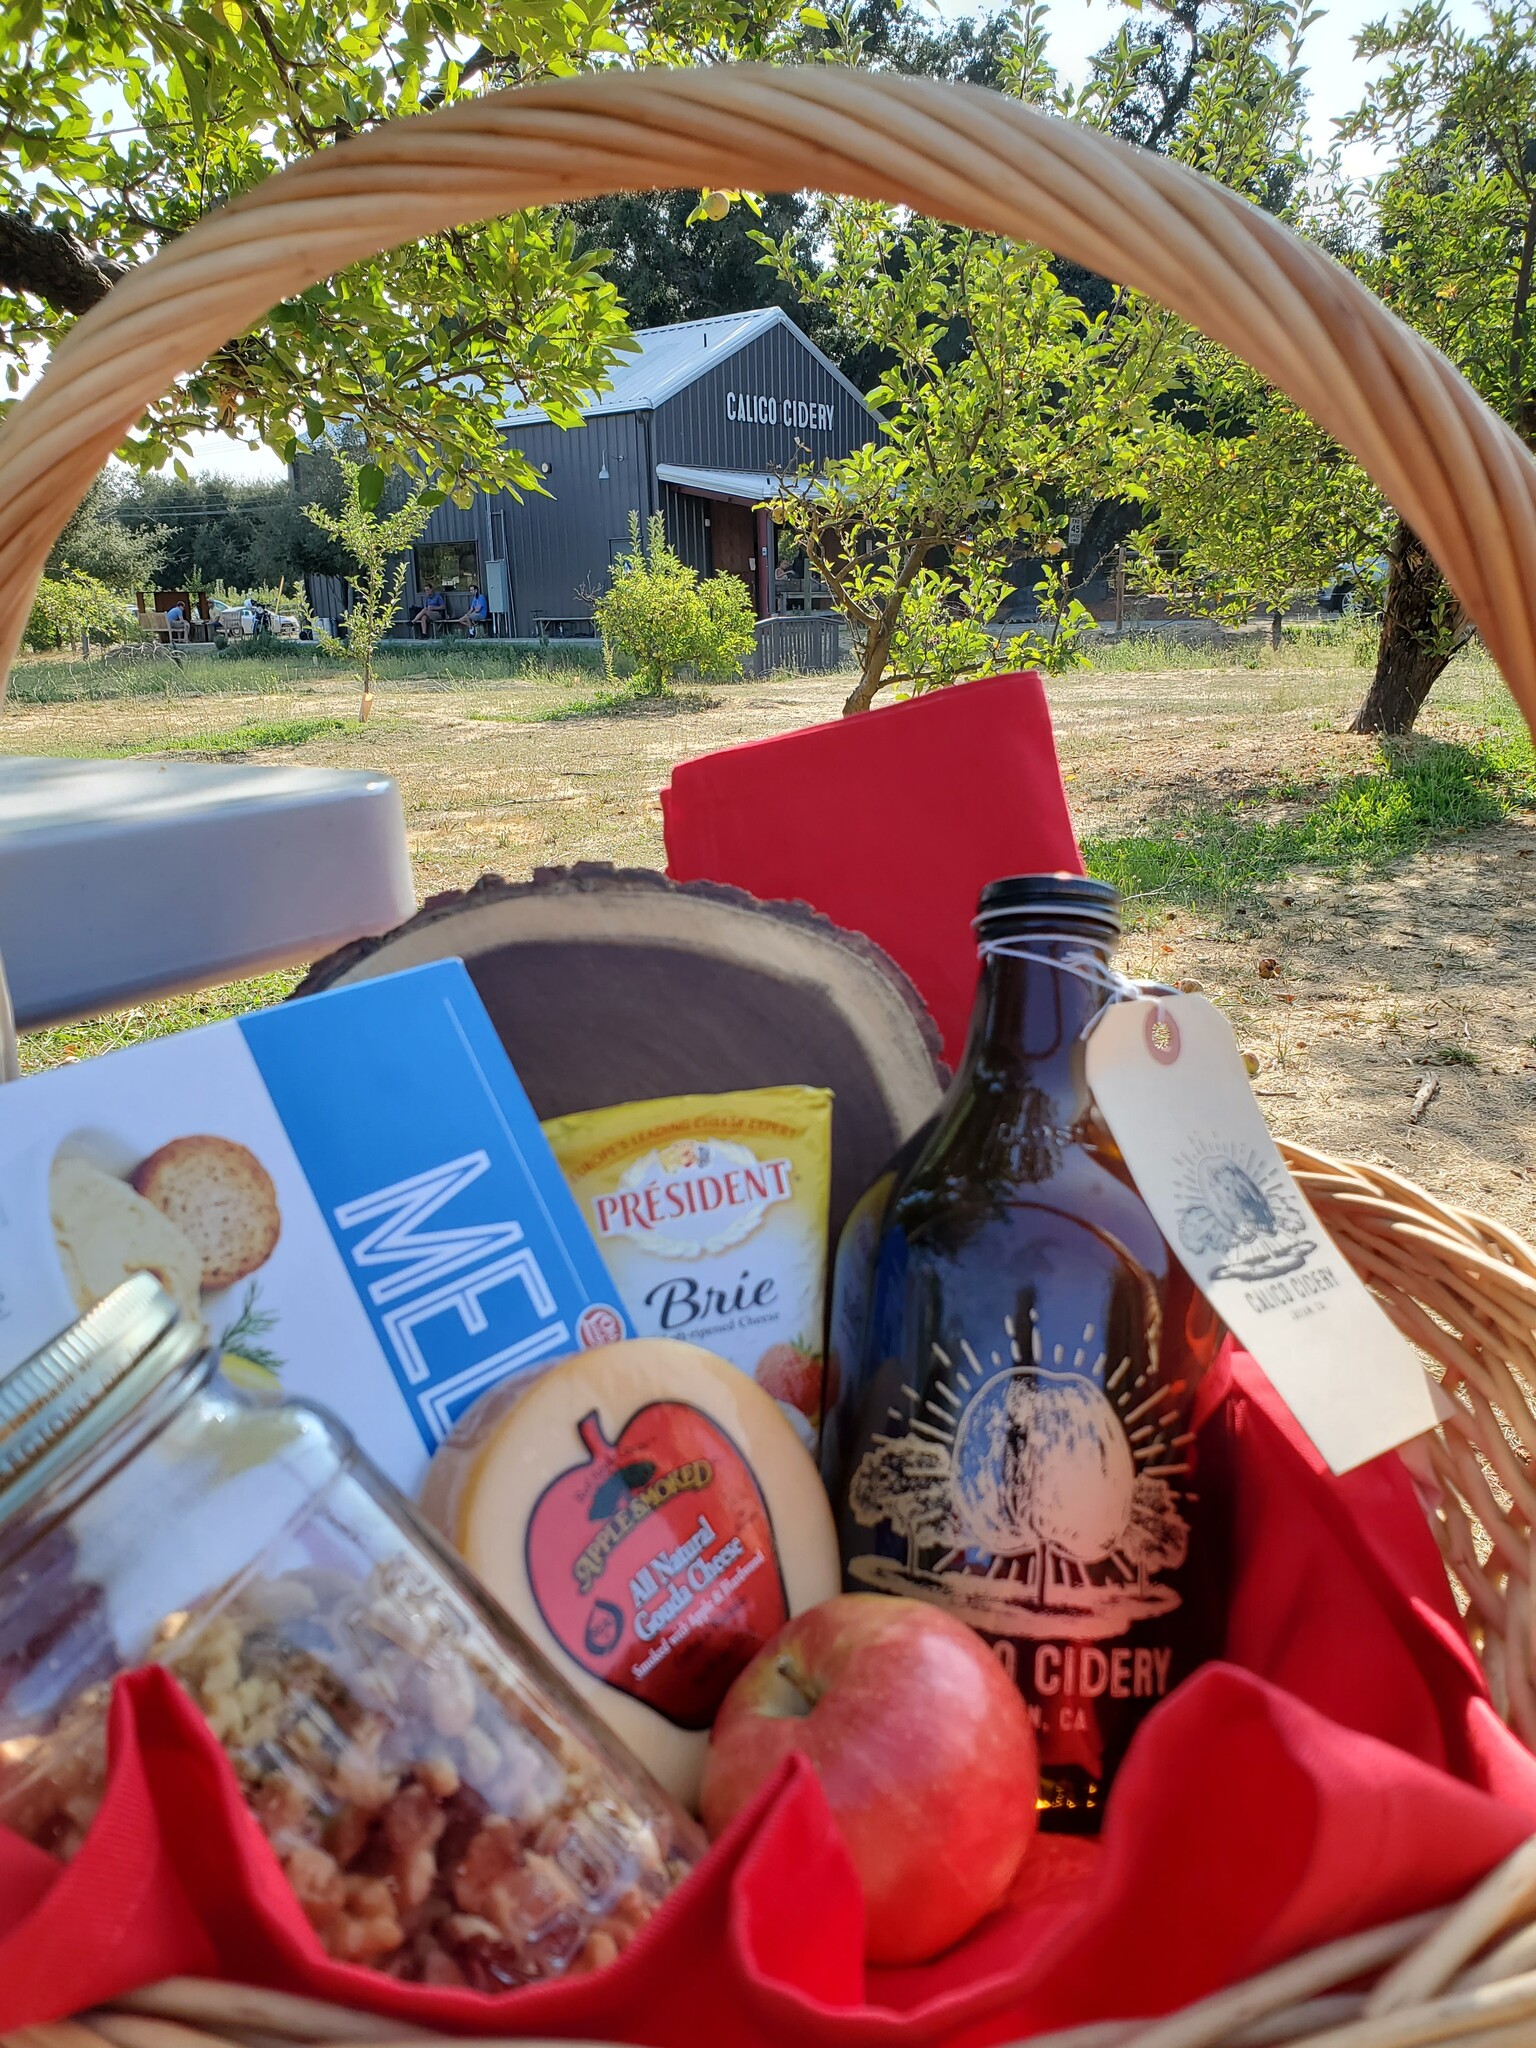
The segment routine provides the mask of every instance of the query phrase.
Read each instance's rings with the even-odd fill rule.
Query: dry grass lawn
[[[1341,880],[1315,864],[1235,882],[1215,895],[1169,886],[1136,901],[1125,956],[1131,969],[1202,983],[1262,1063],[1257,1084],[1276,1130],[1329,1150],[1391,1163],[1452,1200],[1493,1212],[1536,1238],[1536,1016],[1527,973],[1536,931],[1536,813],[1517,810],[1504,820],[1433,841],[1389,865],[1368,863]],[[840,677],[737,684],[619,715],[551,719],[548,714],[593,689],[591,677],[384,687],[366,733],[305,724],[355,717],[355,687],[340,682],[294,693],[8,706],[0,723],[0,749],[9,752],[151,751],[174,741],[226,759],[254,733],[263,759],[373,768],[396,776],[404,793],[420,894],[466,885],[487,869],[511,877],[582,859],[662,865],[659,791],[675,763],[708,750],[835,716],[846,684]],[[1237,803],[1258,820],[1296,816],[1308,789],[1378,765],[1372,746],[1340,730],[1364,680],[1359,670],[1338,667],[1075,673],[1049,686],[1064,770],[1081,833],[1113,842]],[[1475,666],[1447,685],[1423,727],[1430,739],[1469,740],[1500,715],[1489,671]],[[101,1046],[100,1035],[77,1031],[39,1036],[27,1050],[34,1066]],[[1432,1073],[1442,1084],[1422,1123],[1406,1121],[1416,1089]],[[166,1025],[144,1012],[109,1028],[120,1039]],[[301,745],[272,744],[290,724]]]

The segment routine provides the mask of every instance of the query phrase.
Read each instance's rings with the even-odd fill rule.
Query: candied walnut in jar
[[[228,1755],[246,1800],[327,1954],[408,1980],[492,1991],[599,1967],[617,1955],[703,1849],[697,1828],[622,1750],[330,1420],[297,1404],[254,1408],[214,1382],[200,1334],[148,1276],[140,1276],[0,1385],[0,1822],[64,1859],[78,1851],[106,1788],[105,1719],[117,1673],[158,1662],[185,1690]]]

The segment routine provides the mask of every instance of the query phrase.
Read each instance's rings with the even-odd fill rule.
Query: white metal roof
[[[772,473],[722,469],[705,469],[660,463],[656,467],[656,475],[659,481],[714,498],[756,505],[777,497],[781,489],[780,479]],[[783,481],[788,488],[803,496],[809,480],[791,477]]]
[[[753,340],[779,325],[789,327],[809,354],[862,405],[865,401],[855,385],[815,346],[781,307],[769,307],[635,331],[636,352],[621,359],[608,372],[609,389],[595,394],[582,411],[586,420],[623,412],[653,409]],[[548,419],[546,411],[536,406],[513,406],[503,424],[530,424]]]

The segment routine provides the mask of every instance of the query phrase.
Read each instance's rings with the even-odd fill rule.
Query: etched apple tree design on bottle
[[[952,1544],[960,1532],[952,1501],[953,1477],[949,1452],[939,1445],[912,1435],[896,1439],[882,1438],[858,1465],[850,1487],[850,1507],[861,1527],[885,1522],[907,1542],[906,1574],[918,1575],[920,1551],[941,1543]]]
[[[1046,1364],[1036,1328],[1026,1359],[1009,1325],[1011,1365],[994,1352],[991,1373],[967,1344],[959,1367],[934,1346],[947,1377],[934,1381],[935,1401],[905,1387],[910,1413],[888,1412],[905,1433],[879,1433],[852,1474],[848,1509],[860,1527],[886,1526],[906,1543],[906,1560],[867,1555],[850,1560],[851,1576],[875,1588],[930,1599],[994,1635],[1091,1639],[1119,1634],[1134,1621],[1173,1610],[1181,1596],[1158,1578],[1186,1562],[1189,1528],[1171,1480],[1187,1474],[1190,1431],[1178,1431],[1182,1383],[1146,1385],[1152,1369],[1136,1374],[1129,1358],[1107,1373],[1104,1354],[1088,1365],[1091,1326],[1070,1365],[1059,1345]]]

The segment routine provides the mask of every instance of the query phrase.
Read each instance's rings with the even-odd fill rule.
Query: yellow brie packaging
[[[683,1096],[621,1105],[550,1119],[542,1127],[639,1335],[669,1337],[706,1347],[750,1374],[781,1406],[813,1452],[822,1409],[823,1369],[822,1336],[830,1173],[832,1094],[826,1089],[786,1086],[716,1095]]]

